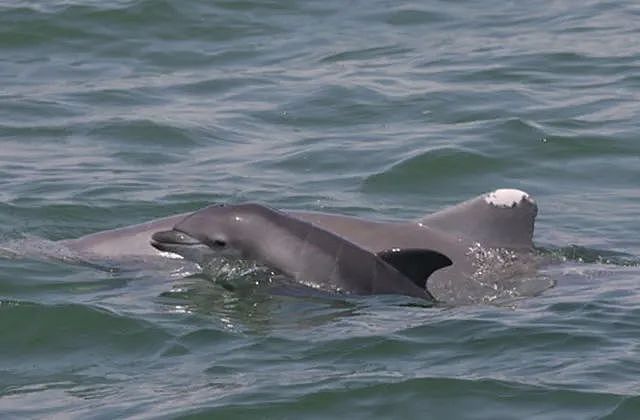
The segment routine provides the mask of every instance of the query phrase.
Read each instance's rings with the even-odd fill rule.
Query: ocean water
[[[540,206],[534,239],[541,252],[553,255],[555,262],[539,269],[557,285],[537,296],[497,304],[421,307],[394,296],[344,299],[275,296],[247,282],[232,290],[201,275],[182,277],[156,271],[113,271],[33,258],[0,258],[0,418],[286,418],[635,419],[640,415],[640,8],[634,1],[414,1],[190,0],[50,1],[0,1],[0,240],[31,237],[59,240],[224,202],[258,201],[285,208],[338,212],[370,218],[411,219],[502,186],[529,191]]]

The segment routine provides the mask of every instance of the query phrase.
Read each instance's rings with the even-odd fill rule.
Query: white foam
[[[171,259],[177,259],[181,260],[185,258],[184,257],[178,254],[172,252],[162,251],[156,250],[156,252],[159,256]]]
[[[485,201],[489,204],[499,207],[512,207],[516,206],[523,201],[528,201],[526,202],[532,203],[533,201],[527,193],[523,191],[515,189],[499,189],[489,193],[485,197]]]

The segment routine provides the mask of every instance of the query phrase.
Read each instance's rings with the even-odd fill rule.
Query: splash
[[[465,254],[472,259],[473,272],[469,281],[475,285],[472,289],[475,293],[471,301],[481,303],[494,303],[521,297],[534,296],[554,286],[555,282],[551,278],[537,273],[537,269],[543,262],[538,253],[517,251],[509,249],[484,247],[479,243],[474,243]]]
[[[217,257],[212,259],[202,266],[203,273],[212,279],[213,281],[229,288],[233,288],[239,285],[253,285],[257,286],[267,284],[271,284],[277,275],[274,271],[253,261],[240,259],[229,257]]]

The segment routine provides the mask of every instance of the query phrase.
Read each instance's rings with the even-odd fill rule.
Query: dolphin
[[[390,249],[377,255],[336,234],[296,217],[263,205],[249,204],[211,206],[193,213],[175,225],[172,230],[153,233],[151,244],[161,251],[180,253],[191,246],[205,244],[221,255],[230,255],[254,261],[267,266],[307,286],[324,290],[362,295],[373,294],[399,294],[434,300],[432,295],[426,290],[426,281],[430,274],[440,268],[451,265],[450,259],[436,251],[419,249],[406,250]]]
[[[466,242],[477,242],[487,247],[523,249],[533,249],[532,239],[537,206],[534,200],[525,192],[513,189],[499,189],[415,220],[409,221],[390,220],[382,221],[369,220],[345,215],[306,211],[284,211],[300,219],[311,222],[347,238],[372,251],[381,251],[392,246],[419,248],[425,246],[430,239],[428,232],[438,231],[443,235]],[[127,257],[152,258],[156,257],[167,258],[176,257],[154,249],[150,243],[151,237],[154,232],[170,229],[193,212],[186,212],[142,223],[94,233],[77,238],[57,241],[57,243],[81,254],[93,256],[97,258],[115,259]]]

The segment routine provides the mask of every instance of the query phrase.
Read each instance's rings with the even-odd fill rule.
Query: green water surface
[[[534,241],[557,261],[542,269],[557,285],[539,296],[493,305],[420,307],[398,298],[327,299],[275,296],[249,284],[230,291],[205,276],[182,277],[156,271],[111,271],[30,258],[0,259],[0,418],[236,418],[631,419],[640,418],[640,97],[640,7],[634,1],[437,1],[169,0],[63,1],[0,1],[0,240],[12,240],[28,235],[57,241],[222,202],[260,201],[276,207],[339,212],[363,217],[411,219],[502,186],[529,191],[541,207]]]

